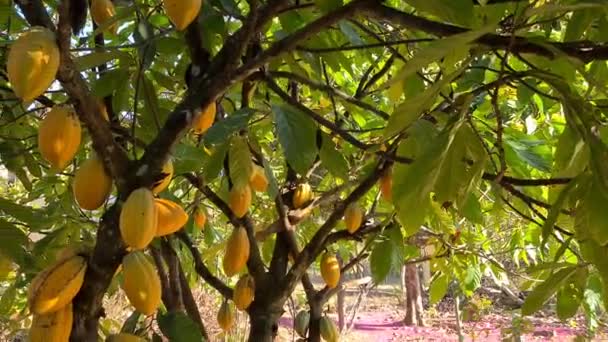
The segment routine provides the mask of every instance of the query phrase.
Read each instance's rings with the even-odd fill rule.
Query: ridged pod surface
[[[229,331],[232,326],[234,322],[234,316],[235,314],[233,306],[227,301],[224,301],[221,306],[218,312],[217,317],[218,324],[223,331]]]
[[[76,172],[73,181],[72,189],[75,200],[82,209],[89,210],[95,210],[102,206],[109,196],[112,189],[112,181],[105,170],[102,161],[94,155],[91,158],[82,163]]]
[[[324,281],[329,288],[334,288],[337,286],[340,279],[340,266],[338,261],[335,255],[329,252],[325,252],[322,257],[320,263],[320,268],[322,277]]]
[[[146,342],[146,339],[142,338],[142,337],[126,333],[120,333],[118,334],[114,334],[107,337],[106,342]]]
[[[265,192],[267,189],[269,183],[267,178],[265,172],[264,168],[254,163],[253,166],[252,171],[249,182],[251,189],[258,192]]]
[[[361,225],[363,217],[363,212],[361,208],[355,203],[351,203],[347,208],[344,215],[344,218],[347,231],[351,234],[355,233]]]
[[[119,220],[119,224],[122,238],[127,245],[136,250],[146,248],[156,235],[158,217],[157,216],[155,203],[153,194],[148,188],[140,188],[133,191],[126,200],[122,207]]]
[[[320,328],[321,336],[325,341],[330,342],[339,342],[339,333],[337,328],[333,321],[324,315],[320,320]]]
[[[380,178],[380,185],[379,183],[381,193],[383,198],[387,201],[391,201],[392,199],[392,170],[388,170],[387,173]]]
[[[158,237],[173,234],[184,226],[188,220],[188,215],[180,205],[167,199],[155,199],[156,210],[158,218],[157,223],[156,236]]]
[[[73,321],[73,308],[72,303],[68,303],[62,308],[57,311],[51,313],[39,315],[40,314],[34,314],[29,334],[29,342],[68,342],[71,333]]]
[[[249,257],[250,249],[250,245],[246,230],[242,227],[234,229],[226,244],[226,248],[223,260],[223,265],[224,273],[229,277],[230,277],[238,273],[244,268]]]
[[[38,138],[38,148],[43,158],[49,162],[52,168],[56,171],[62,171],[71,161],[79,148],[81,140],[81,126],[79,121],[72,109],[66,106],[56,106],[50,110],[42,121],[39,127]]]
[[[160,180],[155,183],[152,189],[153,194],[157,194],[163,191],[170,183],[173,175],[174,169],[172,161],[169,159],[163,166],[162,170],[161,171],[162,175],[165,175]]]
[[[76,255],[68,258],[61,259],[38,274],[32,281],[29,288],[28,297],[28,303],[31,312],[41,315],[54,312],[64,307],[72,301],[82,286],[87,266],[86,259],[81,256]]]
[[[193,129],[196,134],[202,134],[206,132],[213,124],[215,119],[216,113],[216,103],[212,101],[212,103],[198,114],[194,120],[192,125]]]
[[[295,318],[294,323],[294,329],[298,335],[304,338],[306,337],[307,332],[309,325],[310,318],[310,314],[309,312],[305,310],[300,310],[302,311],[299,311]]]
[[[196,226],[200,229],[203,229],[205,225],[207,218],[207,217],[203,209],[199,208],[195,211],[194,216],[194,222]]]
[[[245,185],[240,187],[233,187],[229,194],[229,205],[234,214],[239,218],[243,217],[247,212],[251,204],[252,197],[251,193],[251,189],[249,185]]]
[[[92,18],[95,23],[99,26],[103,26],[115,16],[116,12],[112,1],[108,0],[92,0],[90,9]],[[113,23],[104,30],[116,35],[118,26],[118,22]]]
[[[201,8],[202,2],[201,0],[163,0],[163,6],[166,13],[172,23],[176,26],[177,30],[181,31],[185,29],[197,16]]]
[[[145,254],[140,251],[135,251],[130,253],[123,258],[122,266],[123,278],[122,288],[130,302],[136,310],[145,315],[150,315],[154,313],[160,305],[161,299],[161,285],[159,276],[154,266]]]
[[[309,184],[307,183],[302,183],[297,186],[297,187],[293,195],[293,201],[292,201],[295,208],[300,208],[306,204],[311,200],[313,196],[311,188]]]
[[[246,310],[252,302],[254,298],[255,290],[255,283],[253,278],[248,274],[244,274],[238,281],[233,292],[233,301],[237,309],[242,310]]]
[[[7,67],[8,77],[15,95],[25,102],[30,102],[45,92],[55,79],[60,60],[59,50],[57,46],[54,33],[43,27],[35,26],[28,31],[20,35],[18,39],[11,45],[7,61]]]

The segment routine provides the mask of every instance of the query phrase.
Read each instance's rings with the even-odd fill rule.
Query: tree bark
[[[318,303],[309,303],[310,307],[310,317],[309,324],[308,337],[307,342],[321,342],[320,325],[320,320],[322,316],[322,306]]]
[[[406,292],[406,314],[404,320],[404,325],[414,325],[423,326],[424,322],[422,318],[422,301],[420,293],[420,284],[417,267],[415,264],[406,264],[402,273],[404,280]]]

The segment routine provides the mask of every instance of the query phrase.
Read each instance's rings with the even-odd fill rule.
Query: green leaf
[[[556,309],[558,317],[563,320],[573,317],[576,313],[582,301],[587,281],[588,273],[587,268],[579,268],[576,273],[570,279],[557,293],[557,302]]]
[[[0,299],[0,317],[9,317],[11,313],[13,307],[16,301],[17,293],[17,288],[15,283],[5,290]]]
[[[141,313],[140,313],[136,310],[134,310],[124,322],[123,327],[122,325],[121,332],[124,333],[134,333],[138,323],[140,316],[141,318]]]
[[[473,10],[473,2],[469,0],[452,0],[448,1],[440,0],[404,0],[409,4],[420,11],[428,13],[453,23],[468,27],[472,27],[472,20],[474,19]]]
[[[263,161],[264,171],[265,169],[265,174],[269,182],[268,189],[267,188],[268,193],[271,198],[275,198],[279,193],[279,186],[276,178],[273,171],[272,170],[271,166],[265,158]]]
[[[565,32],[563,41],[566,42],[579,40],[592,22],[598,11],[591,9],[582,9],[584,10],[575,11],[569,21]]]
[[[217,146],[211,155],[207,160],[203,169],[203,174],[205,182],[210,182],[217,178],[219,174],[223,167],[224,160],[228,151],[229,146],[230,146],[228,142]]]
[[[442,273],[432,281],[430,285],[429,292],[429,301],[430,305],[436,304],[446,295],[449,285],[449,278],[446,274]]]
[[[0,218],[0,253],[6,256],[16,263],[22,264],[26,255],[25,249],[29,240],[24,232],[12,224]]]
[[[141,84],[141,92],[145,105],[146,110],[154,117],[151,118],[160,121],[161,113],[158,98],[152,81],[147,73],[145,73],[142,75]]]
[[[236,136],[231,139],[231,144],[229,154],[229,158],[230,178],[234,186],[239,188],[248,185],[252,170],[252,159],[246,137],[242,136]]]
[[[383,240],[375,244],[370,256],[370,266],[373,280],[377,284],[381,283],[387,277],[390,272],[392,264],[393,254],[393,245],[390,240],[384,238]]]
[[[473,223],[478,224],[483,224],[483,215],[481,207],[479,201],[474,193],[469,193],[466,200],[465,199],[464,205],[460,210],[461,215],[462,215],[468,220]]]
[[[196,324],[183,312],[173,312],[166,314],[159,314],[157,317],[159,327],[163,334],[172,342],[191,342],[204,341],[204,340]]]
[[[569,268],[564,268],[552,274],[545,280],[534,288],[528,295],[525,300],[522,307],[522,315],[530,315],[542,308],[546,301],[559,289],[561,285],[569,279],[572,275],[576,273],[578,267],[567,267]]]
[[[207,159],[205,158],[207,157],[204,151],[199,148],[195,147],[191,145],[183,144],[179,144],[175,149],[173,161],[174,169],[174,174],[181,174],[187,172],[197,172],[201,170]]]
[[[313,163],[317,155],[316,138],[316,132],[317,128],[315,122],[310,118],[304,114],[290,107],[274,105],[273,110],[279,141],[283,149],[286,159],[293,169],[299,173],[304,174],[310,167]]]
[[[329,12],[333,10],[342,6],[343,0],[315,0],[315,5],[319,8],[324,12]]]
[[[156,42],[153,38],[154,32],[151,24],[145,19],[146,17],[141,16],[138,18],[142,18],[145,20],[139,20],[135,28],[133,36],[136,42],[142,44],[138,48],[141,69],[144,70],[148,69],[151,65],[153,61],[156,54]]]
[[[125,68],[119,68],[117,69],[109,70],[102,74],[100,78],[94,82],[92,90],[95,95],[99,97],[104,97],[113,94],[115,90],[122,88],[122,86],[128,82],[129,76],[129,70]]]
[[[336,148],[334,143],[329,135],[322,132],[323,136],[321,148],[319,152],[320,159],[324,166],[335,176],[344,180],[348,180],[349,167],[348,163],[344,157]]]
[[[566,200],[569,196],[571,192],[575,187],[577,182],[576,183],[576,179],[569,182],[565,188],[561,191],[556,201],[552,205],[547,216],[545,221],[542,227],[542,231],[543,245],[544,245],[552,232]]]
[[[73,60],[77,65],[77,71],[85,71],[109,62],[115,59],[130,57],[129,55],[120,51],[106,51],[104,52],[95,52],[77,57]]]
[[[209,129],[204,135],[204,141],[206,145],[215,145],[226,141],[233,133],[245,128],[255,110],[248,108],[242,108],[223,119],[217,122],[209,128]]]

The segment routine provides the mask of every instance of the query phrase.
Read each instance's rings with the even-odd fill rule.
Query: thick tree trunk
[[[310,315],[309,326],[308,337],[307,342],[321,342],[320,327],[320,320],[322,316],[322,306],[317,303],[309,303],[310,307]]]
[[[340,284],[337,286],[340,286],[340,290],[337,294],[337,303],[338,323],[338,327],[341,332],[344,328],[345,324],[345,290],[342,286],[342,282],[340,279]]]
[[[248,340],[250,342],[271,342],[275,341],[278,331],[278,321],[283,313],[283,306],[286,300],[284,299],[271,297],[266,293],[262,293],[260,297],[256,298],[248,310],[250,322],[250,330]]]
[[[422,301],[420,289],[420,281],[417,268],[415,264],[407,264],[402,270],[402,275],[406,293],[406,315],[404,319],[404,324],[409,325],[415,325],[424,326],[424,322],[422,312]]]

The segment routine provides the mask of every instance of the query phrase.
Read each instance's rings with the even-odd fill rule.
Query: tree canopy
[[[310,341],[318,340],[323,303],[339,289],[315,287],[308,276],[326,253],[340,255],[340,272],[346,272],[368,258],[376,283],[403,264],[424,258],[415,241],[434,246],[431,302],[443,297],[454,279],[464,294],[471,294],[488,272],[499,278],[505,275],[504,257],[527,267],[530,292],[521,310],[524,315],[536,312],[555,294],[559,318],[572,317],[581,306],[591,316],[600,311],[599,297],[608,298],[608,248],[608,142],[607,115],[608,3],[589,0],[385,0],[220,0],[175,2],[146,0],[126,1],[68,1],[14,0],[0,3],[0,166],[9,172],[0,182],[0,326],[12,331],[29,328],[27,294],[32,279],[71,247],[87,260],[85,279],[73,302],[72,341],[94,341],[113,332],[100,324],[104,296],[116,292],[123,276],[119,269],[124,256],[136,249],[125,241],[120,212],[134,189],[157,187],[168,174],[166,189],[154,195],[182,207],[189,217],[170,234],[158,236],[144,250],[151,255],[160,278],[163,304],[155,318],[163,334],[173,340],[202,340],[207,331],[190,294],[190,285],[203,284],[217,290],[218,298],[232,299],[236,279],[214,262],[222,258],[230,236],[244,228],[249,252],[244,257],[246,272],[255,283],[255,295],[248,309],[251,341],[269,341],[286,301],[299,283],[303,286],[311,313]],[[48,89],[25,101],[16,75],[38,70],[27,62],[35,53],[10,61],[19,37],[42,27],[52,34],[58,66]],[[55,108],[69,108],[82,130],[76,153],[59,169],[45,157],[41,126]],[[110,197],[91,211],[75,200],[75,175],[93,157],[112,184]],[[93,192],[103,188],[99,177],[87,172],[84,188]],[[49,130],[67,142],[71,133],[58,123]],[[359,207],[362,219],[344,223],[345,212]],[[50,49],[38,41],[45,62],[54,61]],[[253,176],[259,177],[261,191],[249,192]],[[113,10],[104,18],[95,6]]]

